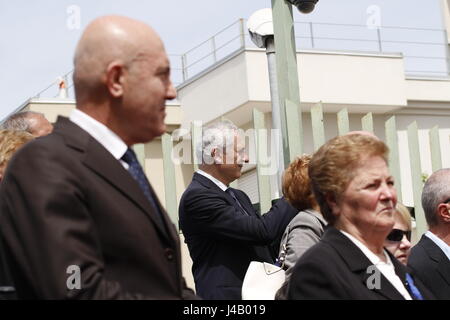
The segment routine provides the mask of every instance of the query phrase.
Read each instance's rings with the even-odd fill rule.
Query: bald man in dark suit
[[[176,98],[176,92],[170,80],[170,66],[161,40],[153,30],[144,23],[120,16],[108,16],[94,20],[82,35],[75,54],[74,81],[77,105],[69,119],[60,117],[52,134],[34,141],[18,152],[10,164],[0,190],[1,230],[7,263],[10,267],[19,299],[194,299],[195,295],[186,285],[181,273],[181,261],[178,234],[158,200],[131,148],[133,144],[149,142],[165,132],[165,100]]]

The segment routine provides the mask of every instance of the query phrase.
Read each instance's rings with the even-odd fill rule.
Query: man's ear
[[[217,148],[215,148],[211,150],[211,156],[214,160],[214,164],[222,164],[222,160],[219,153]]]
[[[106,71],[106,84],[109,92],[114,98],[118,98],[122,97],[123,93],[123,89],[124,77],[125,69],[123,63],[119,61],[114,61],[109,64]]]
[[[327,193],[325,197],[325,201],[326,201],[331,210],[332,214],[338,216],[340,213],[340,209],[338,205],[337,200],[334,194],[330,193]]]
[[[438,218],[444,222],[446,223],[450,223],[450,205],[445,203],[441,203],[438,207]]]

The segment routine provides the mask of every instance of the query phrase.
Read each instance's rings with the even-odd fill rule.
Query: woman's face
[[[385,241],[385,248],[391,252],[399,261],[405,265],[407,264],[407,260],[409,256],[411,247],[411,243],[408,239],[406,235],[403,235],[403,238],[399,241],[391,241],[387,239]],[[393,229],[398,229],[404,231],[410,231],[406,224],[402,221],[400,217],[400,213],[396,212],[395,217],[395,223]]]
[[[367,237],[385,237],[391,229],[394,223],[394,216],[397,197],[393,179],[383,158],[379,156],[374,156],[361,160],[359,167],[355,168],[355,175],[344,192],[338,200],[336,204],[332,205],[333,213],[337,215],[336,225],[342,229],[350,233],[359,233],[360,236]]]

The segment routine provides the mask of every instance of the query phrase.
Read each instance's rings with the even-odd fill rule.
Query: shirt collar
[[[118,160],[123,156],[128,148],[127,146],[120,137],[103,124],[78,109],[74,109],[71,114],[69,119],[80,127],[93,137],[97,141],[104,147]]]
[[[373,265],[376,265],[381,263],[385,263],[385,262],[381,260],[378,256],[365,246],[363,243],[353,236],[345,231],[339,230],[341,232],[351,240],[363,253],[369,260]],[[391,260],[388,254],[383,249],[383,253],[386,258],[386,264],[391,265],[393,265]]]
[[[209,179],[210,180],[219,187],[222,191],[226,191],[228,188],[228,186],[227,186],[223,183],[209,174],[199,169],[198,168],[197,173]]]
[[[431,240],[442,250],[449,260],[450,260],[450,246],[437,236],[433,233],[431,231],[427,231],[425,234],[425,236],[426,236]]]
[[[383,249],[383,253],[386,259],[386,262],[383,261],[360,241],[356,238],[348,233],[344,231],[340,230],[343,234],[349,238],[363,253],[368,259],[385,277],[403,297],[407,300],[412,300],[411,296],[406,289],[399,276],[396,274],[394,265],[390,257],[387,253],[385,249]]]

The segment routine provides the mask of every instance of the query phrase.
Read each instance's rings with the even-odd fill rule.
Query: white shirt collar
[[[103,124],[78,109],[74,109],[71,113],[69,119],[80,127],[93,137],[97,141],[103,146],[118,160],[123,156],[128,148],[127,146],[120,137]]]
[[[352,241],[364,254],[374,265],[378,264],[383,261],[374,253],[369,249],[360,241],[356,238],[350,234],[342,230],[339,230]],[[383,251],[384,255],[388,258],[387,260],[389,264],[391,261],[389,257],[383,249]]]
[[[344,231],[340,230],[343,234],[349,238],[363,253],[369,260],[386,278],[406,300],[412,300],[411,296],[403,284],[401,280],[395,272],[395,268],[390,257],[384,249],[383,252],[386,258],[386,262],[382,261],[378,256],[369,249],[360,241],[356,238],[348,233]]]
[[[427,231],[425,234],[425,236],[426,236],[431,240],[442,250],[449,260],[450,260],[450,246],[437,236],[433,233],[431,231]]]
[[[222,191],[226,191],[228,188],[228,186],[227,186],[223,183],[209,174],[199,169],[198,168],[197,173],[207,178],[217,185]]]

